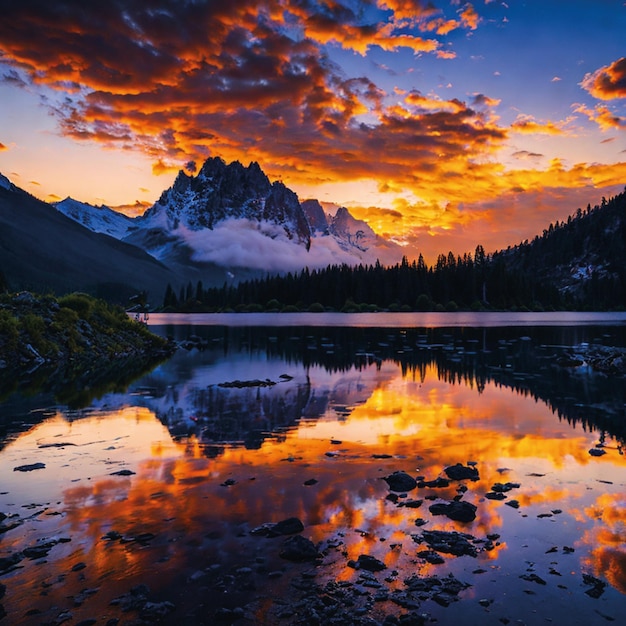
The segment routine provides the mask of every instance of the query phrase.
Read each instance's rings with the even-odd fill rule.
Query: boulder
[[[455,521],[466,522],[472,522],[476,517],[476,513],[477,507],[469,502],[463,501],[454,501],[447,503],[438,503],[434,504],[429,507],[430,512],[434,515],[445,515],[449,518]]]
[[[383,478],[388,484],[390,490],[398,492],[407,492],[417,488],[417,481],[404,471],[395,471],[390,475]]]
[[[284,559],[297,562],[301,562],[315,560],[321,557],[319,551],[311,541],[301,535],[295,535],[285,540],[279,556]]]
[[[479,472],[475,467],[465,466],[460,463],[455,464],[457,465],[447,467],[443,470],[451,480],[460,480],[469,479],[474,481],[479,479]]]

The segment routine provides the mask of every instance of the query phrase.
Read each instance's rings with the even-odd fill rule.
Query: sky
[[[347,207],[377,232],[403,245],[410,259],[422,255],[433,263],[438,253],[471,253],[478,243],[491,252],[539,235],[549,224],[622,191],[626,182],[626,7],[624,0],[431,0],[160,0],[111,0],[105,3],[79,0],[0,0],[0,171],[18,186],[49,202],[68,197],[137,215],[154,203],[182,169],[193,174],[210,155],[246,164],[256,160],[271,180],[281,180],[304,200],[310,198]]]

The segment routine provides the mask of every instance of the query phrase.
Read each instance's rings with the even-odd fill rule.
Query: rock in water
[[[417,488],[417,481],[404,471],[395,471],[390,475],[383,478],[388,484],[390,490],[398,492],[407,492]]]
[[[479,479],[479,475],[478,471],[475,467],[465,466],[458,462],[456,465],[445,468],[444,471],[448,477],[452,480],[460,480],[469,479],[474,481]]]
[[[315,560],[321,556],[318,550],[312,542],[301,535],[294,535],[286,540],[280,553],[281,558],[292,561],[299,562]]]
[[[36,463],[25,465],[15,467],[13,471],[29,472],[34,470],[43,469],[46,467],[44,463],[40,462]]]
[[[476,517],[476,513],[477,507],[469,502],[463,501],[454,501],[447,503],[438,503],[434,504],[429,507],[430,512],[434,515],[445,515],[449,518],[455,521],[466,522],[472,522]]]

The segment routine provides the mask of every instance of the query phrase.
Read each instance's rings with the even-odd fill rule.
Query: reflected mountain
[[[562,367],[558,358],[574,346],[589,343],[623,346],[626,339],[623,327],[574,327],[409,329],[369,328],[253,328],[164,326],[153,329],[187,346],[131,388],[132,402],[150,408],[177,439],[194,435],[207,449],[207,454],[217,453],[225,444],[257,448],[267,437],[281,437],[281,432],[296,427],[301,420],[340,419],[349,415],[355,407],[365,402],[377,388],[399,375],[421,383],[434,369],[439,380],[455,385],[466,385],[480,394],[487,384],[502,386],[545,403],[560,419],[588,430],[600,430],[622,441],[626,439],[626,390],[611,378],[591,371],[588,367]]]

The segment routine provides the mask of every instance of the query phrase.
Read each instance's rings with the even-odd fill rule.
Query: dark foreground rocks
[[[594,371],[611,376],[617,376],[622,377],[626,376],[626,349],[618,347],[607,346],[595,344],[581,344],[555,358],[555,363],[561,367],[570,368],[582,367],[586,365]]]

